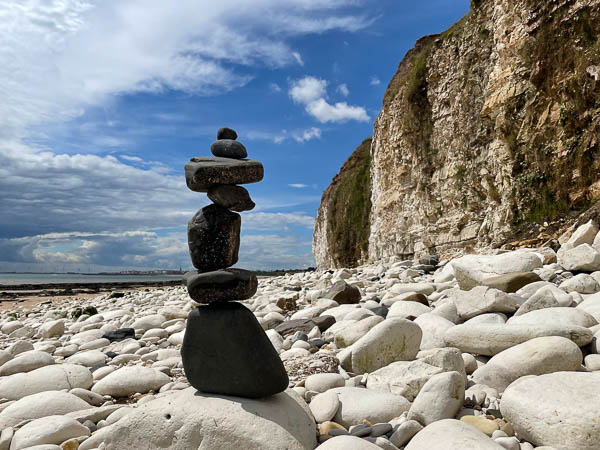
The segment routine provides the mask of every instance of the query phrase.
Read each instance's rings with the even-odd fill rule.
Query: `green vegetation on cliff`
[[[371,191],[370,172],[370,162],[371,138],[366,138],[352,154],[342,167],[339,174],[335,176],[330,186],[323,197],[330,197],[327,212],[327,240],[334,264],[341,267],[353,267],[359,264],[366,257],[370,230]]]

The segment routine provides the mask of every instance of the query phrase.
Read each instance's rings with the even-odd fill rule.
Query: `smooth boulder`
[[[216,204],[233,211],[239,212],[248,211],[254,209],[255,204],[251,199],[248,191],[241,186],[231,185],[215,185],[208,190],[207,194],[208,198]]]
[[[548,446],[560,449],[597,450],[600,439],[600,404],[597,400],[600,396],[600,372],[585,373],[581,372],[558,372],[539,376],[522,377],[513,383],[505,390],[500,403],[500,409],[503,416],[513,427],[519,437],[538,446]]]
[[[262,180],[264,176],[264,167],[260,162],[253,160],[238,160],[229,158],[215,157],[193,157],[185,166],[186,183],[189,189],[196,192],[206,192],[213,186],[219,184],[233,185],[254,183]]]
[[[222,158],[242,159],[247,157],[247,151],[244,145],[237,141],[233,139],[219,139],[211,144],[211,152],[214,156]]]
[[[402,396],[389,393],[378,392],[368,389],[353,387],[342,387],[329,390],[337,395],[341,404],[333,419],[333,421],[345,427],[362,423],[363,418],[372,423],[376,423],[387,422],[396,417],[409,410],[410,404],[408,400]]]
[[[20,450],[44,444],[53,444],[58,445],[70,439],[90,435],[89,429],[70,417],[58,415],[53,415],[34,420],[28,423],[16,431],[12,439],[10,446],[10,450]]]
[[[109,374],[96,383],[91,390],[95,393],[102,395],[109,395],[113,397],[126,397],[138,393],[146,393],[150,391],[157,391],[164,385],[172,381],[167,375],[152,368],[141,366],[125,366]]]
[[[496,443],[483,433],[472,426],[460,421],[452,419],[445,419],[433,423],[423,429],[414,436],[405,448],[405,450],[465,450],[469,449],[478,450],[506,450],[504,447]]]
[[[316,447],[315,422],[306,404],[294,391],[289,389],[266,399],[259,400],[204,394],[191,387],[178,393],[151,401],[140,406],[112,425],[101,429],[79,447],[80,450],[90,450],[99,447],[103,441],[107,448],[141,448],[152,450],[171,448],[190,449],[208,448],[216,450],[241,449],[252,450],[311,449]]]
[[[415,420],[425,426],[437,421],[444,419],[454,418],[461,408],[463,404],[465,396],[465,376],[455,371],[451,371],[434,375],[427,381],[417,396],[412,404],[407,417],[410,420]]]
[[[184,277],[190,297],[198,303],[207,304],[226,301],[243,300],[251,298],[257,291],[258,283],[256,275],[249,271],[241,269],[226,269],[203,273],[196,271],[187,272]]]

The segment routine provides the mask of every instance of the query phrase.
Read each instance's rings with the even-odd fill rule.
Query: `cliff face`
[[[473,0],[470,13],[446,32],[421,39],[402,61],[385,94],[382,109],[375,123],[371,155],[371,205],[367,259],[374,261],[392,256],[410,257],[428,253],[450,256],[466,246],[483,248],[500,245],[524,224],[554,219],[570,210],[583,210],[600,198],[600,0]],[[336,264],[323,240],[315,239],[318,264],[322,267]]]
[[[367,261],[367,256],[371,202],[370,164],[371,138],[367,138],[362,143],[352,154],[344,164],[323,194],[316,221],[313,245],[316,260],[319,267],[352,267]]]

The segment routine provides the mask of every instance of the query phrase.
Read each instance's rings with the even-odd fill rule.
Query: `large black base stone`
[[[215,204],[212,204],[201,209],[188,223],[188,244],[192,263],[200,272],[207,272],[226,268],[234,265],[238,260],[238,255],[240,240],[241,216]]]
[[[284,391],[288,386],[289,380],[283,364],[274,348],[253,313],[240,303],[228,302],[198,307],[189,314],[186,331],[181,352],[184,369],[188,380],[193,387],[203,392],[254,398],[264,397]]]
[[[249,299],[256,293],[258,285],[257,277],[252,272],[241,269],[227,269],[217,271],[202,273],[195,271],[187,272],[184,277],[190,297],[197,302],[205,304],[228,301]]]

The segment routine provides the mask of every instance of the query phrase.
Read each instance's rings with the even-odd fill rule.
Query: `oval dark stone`
[[[235,130],[232,129],[227,127],[223,127],[218,130],[217,135],[217,140],[225,139],[229,139],[233,140],[237,139],[238,136]]]
[[[239,142],[235,140],[225,139],[224,139],[213,142],[211,145],[211,151],[214,156],[219,157],[237,159],[243,159],[247,157],[247,152],[245,146]]]
[[[214,202],[214,203],[230,210],[239,212],[251,210],[255,207],[255,203],[251,199],[247,190],[241,186],[231,185],[216,185],[208,189],[207,197]]]
[[[192,310],[188,316],[187,326],[181,352],[182,360],[186,376],[191,385],[202,392],[244,397],[257,398],[269,396],[284,391],[288,386],[289,381],[283,363],[253,313],[239,302],[225,302],[202,306]]]
[[[258,285],[257,277],[252,272],[241,269],[229,269],[203,273],[195,271],[187,272],[184,277],[190,297],[197,302],[207,304],[218,302],[241,300],[249,299],[256,293]]]

